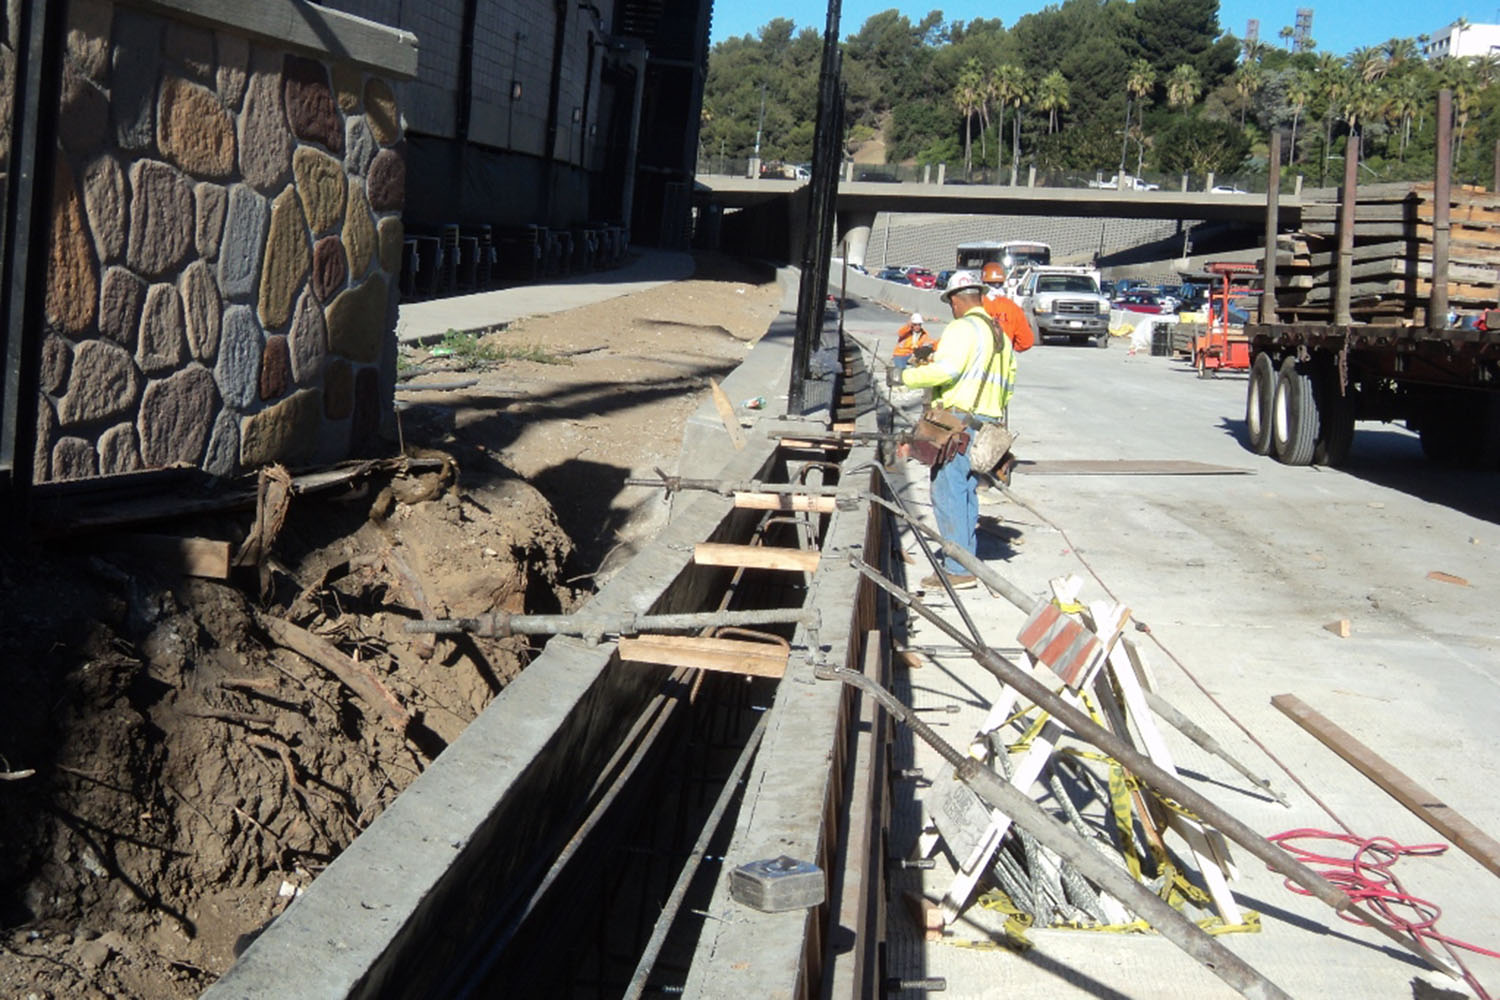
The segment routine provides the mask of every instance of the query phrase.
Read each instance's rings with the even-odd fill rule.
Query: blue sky
[[[1417,3],[1403,0],[1221,0],[1220,26],[1242,37],[1249,17],[1259,18],[1262,41],[1278,45],[1280,27],[1294,24],[1297,7],[1311,7],[1314,11],[1313,34],[1318,50],[1343,55],[1358,47],[1377,44],[1393,36],[1405,37],[1434,32],[1462,16],[1475,23],[1500,23],[1500,0],[1492,7],[1447,2]],[[908,0],[843,0],[840,29],[844,37],[856,31],[870,15],[896,7],[915,22],[932,9],[942,9],[946,20],[969,20],[980,17],[999,17],[1009,26],[1022,15],[1043,8],[1043,0],[998,3],[993,0],[955,0],[914,3]],[[715,0],[712,40],[716,42],[728,37],[756,33],[763,24],[776,17],[788,17],[801,27],[813,27],[821,33],[826,20],[826,2],[784,0]]]

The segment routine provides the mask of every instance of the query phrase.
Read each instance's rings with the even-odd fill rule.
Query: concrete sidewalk
[[[690,253],[647,249],[631,251],[631,261],[615,270],[590,272],[544,284],[525,285],[474,294],[400,304],[396,330],[399,343],[423,343],[440,339],[447,331],[470,332],[499,326],[527,316],[556,313],[645,290],[692,276],[695,264]]]

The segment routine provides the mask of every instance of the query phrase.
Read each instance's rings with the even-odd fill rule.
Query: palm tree
[[[990,117],[989,110],[991,105],[995,100],[995,92],[993,71],[983,73],[980,79],[977,92],[978,105],[977,110],[980,118],[981,158],[981,164],[984,164],[987,154],[987,134]]]
[[[1265,44],[1258,39],[1246,39],[1241,42],[1243,59],[1244,63],[1259,63],[1265,52],[1266,48]]]
[[[1404,154],[1409,142],[1412,119],[1420,110],[1427,100],[1427,96],[1417,76],[1407,75],[1397,81],[1389,95],[1389,110],[1396,119],[1401,131],[1400,160],[1404,163]]]
[[[1320,184],[1326,183],[1328,155],[1331,150],[1332,131],[1345,91],[1349,85],[1350,74],[1339,58],[1330,53],[1322,53],[1317,56],[1313,77],[1318,96],[1324,107],[1325,140],[1320,167]]]
[[[1286,101],[1294,113],[1291,131],[1289,163],[1296,163],[1296,143],[1298,123],[1302,111],[1312,98],[1314,91],[1312,81],[1305,72],[1298,71],[1293,75],[1288,84],[1286,94]]]
[[[1470,61],[1474,76],[1480,90],[1487,88],[1500,78],[1500,56],[1492,51],[1481,56],[1473,57]]]
[[[970,58],[960,72],[953,96],[953,100],[964,119],[964,148],[966,177],[972,170],[972,119],[979,105],[983,82],[983,76],[977,58]]]
[[[1021,106],[1030,97],[1026,73],[1022,67],[1012,64],[1004,64],[998,68],[995,75],[996,93],[1002,108],[1002,116],[1001,127],[1003,132],[1003,109],[1008,104],[1013,107],[1015,113],[1012,126],[1013,141],[1010,182],[1012,186],[1016,185],[1019,154],[1019,136],[1021,112]],[[996,133],[998,143],[1000,133]]]
[[[1291,42],[1295,34],[1294,29],[1290,26],[1283,26],[1278,33],[1279,38],[1282,40],[1284,48],[1289,50]]]
[[[1234,88],[1240,99],[1240,128],[1244,128],[1247,109],[1252,97],[1262,89],[1265,81],[1264,72],[1258,63],[1244,62],[1236,69],[1233,75]]]
[[[1440,78],[1440,85],[1450,88],[1453,93],[1453,108],[1456,121],[1456,147],[1453,158],[1455,164],[1461,157],[1464,137],[1475,99],[1482,88],[1473,61],[1466,59],[1453,59],[1445,67],[1445,71]],[[1461,17],[1459,20],[1467,27],[1467,22]]]
[[[1339,109],[1349,126],[1350,133],[1346,149],[1346,157],[1351,146],[1362,156],[1363,124],[1380,113],[1383,102],[1383,93],[1379,87],[1356,76],[1344,90]]]
[[[1386,61],[1392,70],[1409,61],[1415,60],[1419,55],[1419,50],[1416,40],[1409,38],[1391,38],[1381,47]]]
[[[1034,102],[1038,109],[1046,111],[1049,117],[1048,131],[1050,135],[1057,130],[1057,111],[1067,111],[1070,105],[1070,86],[1067,80],[1059,70],[1053,70],[1039,82]]]
[[[1373,46],[1369,46],[1353,50],[1348,57],[1348,63],[1356,78],[1365,83],[1375,83],[1384,76],[1390,67],[1381,49]]]
[[[1180,64],[1168,75],[1166,87],[1168,104],[1175,109],[1186,109],[1196,102],[1202,90],[1202,80],[1196,68],[1188,64]]]
[[[1149,62],[1141,57],[1132,62],[1127,78],[1126,88],[1127,96],[1125,125],[1122,135],[1122,150],[1120,164],[1120,173],[1124,172],[1125,158],[1128,146],[1131,100],[1134,99],[1138,105],[1155,87],[1155,71]]]

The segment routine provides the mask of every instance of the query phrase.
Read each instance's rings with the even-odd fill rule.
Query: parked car
[[[952,269],[946,269],[937,272],[934,288],[938,290],[946,290],[951,276],[956,272]]]
[[[903,270],[897,267],[888,267],[881,270],[876,276],[877,278],[899,284],[910,284]]]
[[[1148,291],[1140,290],[1133,290],[1125,293],[1115,300],[1114,307],[1126,311],[1148,314],[1160,314],[1164,311],[1161,303],[1156,294]]]
[[[1209,190],[1209,193],[1216,194],[1247,194],[1250,192],[1233,185],[1216,185]]]
[[[907,270],[906,275],[907,280],[914,288],[931,289],[935,287],[937,279],[936,275],[928,269],[919,267],[914,267]]]

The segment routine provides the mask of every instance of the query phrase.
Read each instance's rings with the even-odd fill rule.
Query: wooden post
[[[1276,241],[1279,217],[1279,198],[1281,142],[1281,133],[1277,130],[1271,129],[1268,161],[1267,202],[1264,233],[1265,243],[1263,270],[1263,289],[1260,301],[1260,323],[1265,324],[1276,322]]]
[[[1352,322],[1350,307],[1355,217],[1360,138],[1357,126],[1350,130],[1346,143],[1344,180],[1341,195],[1341,207],[1338,234],[1338,264],[1333,304],[1334,308],[1333,318],[1334,324],[1346,326]]]
[[[1433,243],[1432,283],[1427,314],[1427,329],[1434,331],[1446,329],[1448,325],[1448,286],[1450,235],[1450,214],[1452,159],[1451,131],[1452,117],[1452,91],[1445,88],[1439,91],[1436,130],[1436,172],[1434,188]]]

